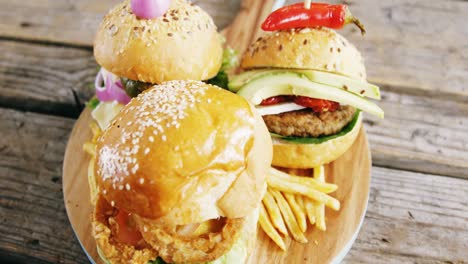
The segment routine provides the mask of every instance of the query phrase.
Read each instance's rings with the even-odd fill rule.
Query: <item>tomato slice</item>
[[[331,112],[335,111],[339,108],[340,104],[339,103],[327,100],[313,98],[301,96],[297,96],[294,100],[295,103],[302,106],[309,108],[311,108],[314,112],[319,113],[325,112],[327,111]]]
[[[291,96],[285,95],[281,95],[279,96],[275,96],[264,99],[260,104],[260,105],[265,106],[273,105],[285,102],[292,101]]]
[[[136,228],[136,227],[130,218],[131,214],[120,209],[115,217],[115,220],[118,226],[115,236],[117,240],[123,243],[128,244],[135,246],[136,246],[141,239],[142,239],[142,235],[141,234]]]

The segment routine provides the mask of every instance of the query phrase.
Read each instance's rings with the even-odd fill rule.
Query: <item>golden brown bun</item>
[[[339,73],[357,79],[366,80],[366,72],[361,55],[357,49],[343,37],[334,31],[326,28],[318,29],[307,29],[277,32],[263,36],[253,43],[244,54],[241,63],[241,67],[245,69],[260,68],[284,68],[311,69]]]
[[[272,148],[270,136],[261,118],[246,100],[220,88],[196,81],[171,81],[149,89],[132,100],[116,117],[111,125],[98,140],[95,170],[98,186],[105,199],[114,206],[143,217],[153,219],[175,225],[183,225],[220,217],[235,218],[244,217],[257,208],[266,188],[266,177],[272,158]]]
[[[287,168],[295,168],[304,169],[316,167],[333,161],[343,154],[351,147],[358,135],[362,124],[362,114],[361,112],[354,128],[350,132],[343,136],[330,140],[324,142],[320,144],[295,144],[285,141],[277,139],[273,139],[273,160],[272,165],[275,166]]]
[[[118,76],[149,83],[160,83],[171,80],[203,80],[208,79],[216,75],[220,68],[222,60],[222,46],[221,39],[211,17],[198,6],[192,5],[184,0],[173,0],[169,9],[164,16],[149,20],[139,19],[132,13],[129,0],[127,0],[116,6],[105,17],[98,30],[94,43],[94,54],[97,61],[101,66]]]

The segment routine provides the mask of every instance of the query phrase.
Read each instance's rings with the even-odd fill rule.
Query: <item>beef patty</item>
[[[272,115],[265,115],[263,118],[270,132],[278,134],[282,136],[305,137],[316,137],[335,134],[342,130],[353,118],[356,110],[353,106],[341,106],[338,110],[332,112],[314,113],[310,108],[306,109],[288,112]]]

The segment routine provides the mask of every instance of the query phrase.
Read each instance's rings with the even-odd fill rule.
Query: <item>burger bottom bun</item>
[[[306,169],[315,167],[329,163],[335,160],[347,151],[352,146],[358,135],[362,125],[362,114],[360,112],[356,125],[350,132],[343,136],[317,144],[298,144],[290,143],[286,141],[274,138],[273,139],[273,158],[272,165],[285,168],[291,168]]]

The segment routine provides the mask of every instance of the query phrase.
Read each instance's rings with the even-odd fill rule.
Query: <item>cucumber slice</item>
[[[239,90],[238,94],[251,102],[255,105],[259,105],[264,99],[275,96],[282,95],[293,95],[304,96],[313,98],[329,100],[352,106],[379,117],[383,119],[384,115],[383,110],[375,104],[355,94],[342,89],[313,82],[303,75],[298,73],[280,73],[273,75],[265,75],[253,80],[244,86]]]
[[[228,85],[231,91],[236,92],[249,82],[255,79],[268,75],[273,75],[285,73],[299,73],[304,75],[311,81],[343,89],[361,96],[367,97],[378,100],[381,99],[380,91],[378,86],[365,82],[347,77],[343,75],[314,70],[284,69],[267,70],[256,70],[248,71],[234,77]]]

